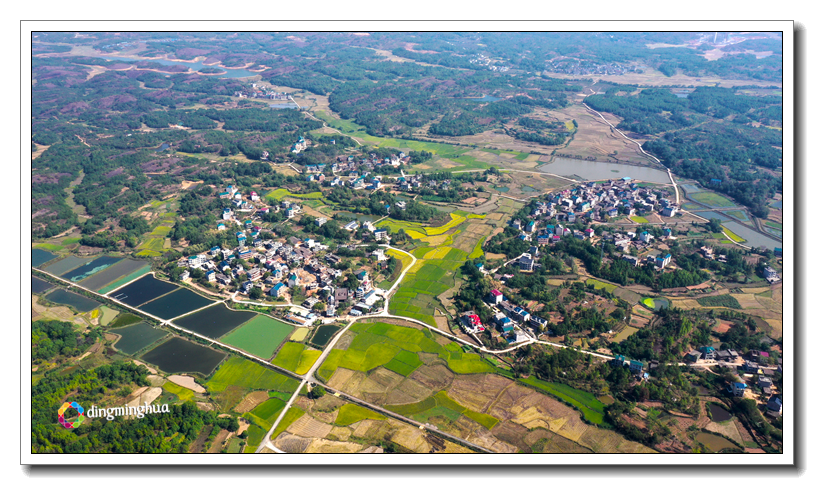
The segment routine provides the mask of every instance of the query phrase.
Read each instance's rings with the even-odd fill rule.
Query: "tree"
[[[249,293],[249,297],[252,299],[257,300],[261,299],[263,295],[262,289],[258,286],[255,286],[250,289]]]

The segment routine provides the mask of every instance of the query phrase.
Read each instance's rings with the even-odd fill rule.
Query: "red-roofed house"
[[[502,300],[503,302],[503,293],[498,290],[495,289],[490,291],[489,300],[490,302],[494,304],[499,304]]]

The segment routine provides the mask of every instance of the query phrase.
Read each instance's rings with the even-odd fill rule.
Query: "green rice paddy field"
[[[335,423],[338,426],[347,426],[360,421],[368,419],[379,420],[385,420],[386,418],[382,415],[371,410],[358,405],[354,403],[347,403],[340,407]]]
[[[612,293],[618,286],[608,283],[602,282],[601,281],[589,278],[585,281],[586,285],[592,285],[595,289],[599,290],[603,288]]]
[[[696,201],[711,207],[734,207],[737,205],[730,200],[713,192],[703,191],[705,192],[698,192],[691,194],[690,198]]]
[[[450,343],[445,347],[436,342],[433,333],[429,331],[383,323],[365,323],[353,325],[352,329],[356,334],[347,350],[333,349],[316,372],[326,383],[338,367],[364,372],[368,372],[376,367],[383,366],[406,377],[421,365],[421,360],[416,353],[421,352],[436,354],[445,361],[450,370],[459,374],[482,373],[493,372],[494,368],[477,354],[465,353],[457,343]]]
[[[306,374],[320,356],[322,352],[318,350],[311,349],[301,343],[293,342],[286,342],[277,354],[272,362],[274,364],[301,375]]]
[[[275,398],[271,398],[261,403],[249,412],[244,413],[243,417],[247,418],[251,422],[256,424],[267,431],[269,430],[286,404],[283,400]]]
[[[295,194],[286,189],[280,188],[268,193],[265,197],[268,199],[282,200],[285,197],[289,197],[303,199],[319,199],[323,196],[322,192],[314,192],[303,194]]]
[[[291,393],[295,391],[299,384],[296,380],[265,367],[255,362],[236,356],[231,356],[214,374],[207,383],[208,390],[214,393],[226,391],[229,387],[234,386],[249,389],[261,389]]]
[[[241,349],[249,353],[268,360],[292,332],[293,327],[273,318],[263,315],[257,315],[244,324],[219,339],[225,343]]]

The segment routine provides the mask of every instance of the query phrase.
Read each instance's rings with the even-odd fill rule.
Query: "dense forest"
[[[108,403],[113,406],[136,387],[149,385],[146,376],[148,372],[145,367],[129,363],[115,362],[87,370],[77,369],[71,372],[47,374],[32,388],[32,428],[31,445],[33,453],[185,453],[189,445],[207,424],[234,431],[238,429],[237,419],[233,417],[217,418],[217,411],[201,411],[192,403],[186,402],[180,405],[170,405],[170,413],[156,414],[147,414],[141,419],[120,420],[88,419],[77,429],[69,430],[55,424],[57,410],[68,397],[88,408],[93,404],[104,407]]]

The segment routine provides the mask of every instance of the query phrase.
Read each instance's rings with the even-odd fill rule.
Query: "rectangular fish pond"
[[[115,344],[115,348],[128,355],[132,355],[140,351],[167,335],[167,332],[155,326],[143,322],[112,330],[109,332],[122,336]]]
[[[197,373],[203,375],[209,375],[228,354],[177,337],[173,337],[141,356],[141,360],[156,366],[166,373]]]
[[[56,289],[45,297],[46,300],[59,305],[66,305],[74,308],[79,313],[84,313],[92,310],[101,305],[101,303],[81,295],[62,289]]]
[[[121,258],[106,256],[101,256],[78,267],[62,275],[62,278],[75,283],[104,270],[121,260]]]
[[[139,307],[139,309],[150,314],[166,320],[194,311],[214,302],[186,288],[181,288],[176,290]]]
[[[132,307],[136,307],[176,289],[180,287],[171,283],[158,280],[152,275],[147,275],[122,288],[118,289],[115,293],[108,295]]]
[[[245,311],[234,311],[230,309],[224,304],[218,304],[181,318],[173,323],[192,331],[210,338],[216,339],[254,317],[257,316],[257,313]]]

